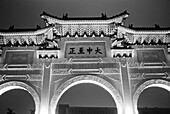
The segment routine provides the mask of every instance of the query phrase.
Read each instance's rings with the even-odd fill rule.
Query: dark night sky
[[[44,21],[40,18],[40,14],[44,11],[48,13],[56,16],[61,17],[63,13],[68,13],[70,17],[90,17],[94,16],[100,17],[102,12],[107,13],[108,17],[119,14],[125,10],[127,10],[130,14],[126,21],[126,25],[133,24],[136,26],[140,26],[144,27],[149,26],[154,26],[154,24],[158,24],[163,27],[170,27],[170,0],[14,0],[0,0],[0,29],[8,29],[10,25],[14,25],[17,28],[34,28],[38,25],[44,26]],[[69,103],[72,105],[81,105],[77,103],[81,100],[82,105],[92,105],[96,106],[96,105],[100,106],[104,105],[109,106],[113,106],[114,102],[111,99],[111,97],[106,91],[99,87],[85,84],[81,86],[81,85],[73,87],[65,93],[61,99],[61,103]],[[166,91],[162,89],[148,89],[142,95],[139,99],[145,99],[139,101],[142,106],[154,106],[153,104],[155,100],[161,106],[170,106],[166,101],[170,101],[170,94]],[[29,110],[33,104],[33,101],[29,99],[31,98],[29,94],[23,93],[23,91],[12,91],[8,93],[12,96],[13,97],[9,97],[10,95],[6,94],[0,97],[0,111],[2,106],[13,107],[8,104],[12,104],[12,103],[8,102],[13,100],[8,98],[20,99],[18,100],[24,102],[22,103],[27,103],[28,108],[24,110],[28,113],[24,114],[28,114]],[[18,102],[13,102],[14,105],[19,105],[18,107],[24,106],[23,104]],[[96,99],[94,102],[85,102],[88,101],[92,101],[91,98]],[[21,108],[15,108],[14,110],[21,110]],[[23,114],[18,111],[18,114]],[[84,94],[88,92],[88,95]],[[91,95],[93,97],[87,97]]]
[[[61,17],[63,13],[68,13],[70,17],[81,16],[85,17],[90,16],[101,16],[102,11],[103,12],[107,13],[108,16],[111,16],[116,15],[126,10],[130,13],[130,15],[126,21],[127,26],[128,25],[133,23],[136,26],[154,26],[154,24],[158,24],[161,26],[170,26],[170,9],[169,4],[170,6],[170,1],[168,0],[14,0],[1,0],[0,3],[0,12],[1,16],[0,21],[0,28],[7,28],[11,25],[15,25],[16,29],[17,28],[36,27],[37,24],[43,26],[44,26],[43,21],[40,17],[40,14],[44,11],[53,15]]]

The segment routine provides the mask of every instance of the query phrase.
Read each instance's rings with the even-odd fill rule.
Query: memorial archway
[[[144,90],[148,88],[155,87],[161,88],[166,90],[170,92],[170,82],[165,80],[159,79],[151,79],[153,80],[149,80],[141,84],[137,89],[134,94],[133,98],[135,111],[135,114],[138,114],[139,113],[137,107],[138,102],[139,98],[139,97]]]
[[[32,97],[34,101],[35,105],[35,114],[39,114],[39,108],[40,100],[38,95],[34,89],[32,87],[25,83],[17,81],[10,81],[12,82],[7,82],[0,85],[0,95],[1,95],[8,91],[16,89],[21,89],[27,91]]]
[[[90,75],[83,75],[75,77],[74,77],[68,80],[61,85],[55,92],[51,100],[50,106],[51,108],[51,114],[55,114],[56,110],[59,100],[64,93],[70,88],[78,84],[87,83],[89,83],[97,85],[105,89],[112,97],[116,104],[117,109],[117,113],[119,114],[122,114],[123,112],[123,105],[122,98],[119,93],[115,88],[115,87],[105,80],[99,77]]]

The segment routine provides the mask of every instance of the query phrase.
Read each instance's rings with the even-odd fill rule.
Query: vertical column
[[[127,60],[126,58],[122,58],[119,60],[121,67],[121,75],[122,73],[121,77],[122,83],[123,95],[124,107],[123,105],[124,109],[124,113],[122,114],[134,114],[132,99],[131,94],[131,90],[130,79],[128,71],[128,67]]]
[[[40,114],[49,114],[49,110],[50,106],[49,108],[50,100],[50,90],[51,76],[51,64],[50,60],[44,60],[43,69],[43,78],[42,82],[41,95],[41,101],[40,110]]]

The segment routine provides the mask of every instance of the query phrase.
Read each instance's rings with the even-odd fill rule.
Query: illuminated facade
[[[136,28],[132,26],[127,27],[123,25],[129,14],[126,11],[118,15],[109,18],[104,14],[99,18],[70,18],[66,15],[60,18],[50,15],[44,12],[41,16],[45,22],[46,26],[47,27],[27,30],[18,30],[11,28],[8,30],[0,30],[0,47],[1,51],[0,64],[0,95],[12,89],[23,89],[29,92],[32,96],[35,102],[35,114],[55,114],[57,111],[58,100],[62,97],[63,93],[73,86],[83,83],[90,83],[98,85],[110,93],[116,104],[118,114],[138,114],[137,105],[138,99],[142,91],[150,87],[160,87],[170,91],[170,54],[169,56],[170,48],[170,28],[161,28],[157,26],[154,28]]]

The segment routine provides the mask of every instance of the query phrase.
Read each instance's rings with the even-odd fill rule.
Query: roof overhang
[[[45,28],[33,31],[27,31],[21,32],[23,31],[15,32],[0,32],[0,35],[3,36],[24,36],[29,35],[27,36],[32,35],[37,35],[41,34],[46,33],[51,29],[53,28],[51,27],[47,27]]]
[[[157,29],[153,30],[155,29],[151,30],[136,30],[132,28],[128,28],[123,26],[118,26],[118,30],[124,33],[129,32],[127,33],[136,34],[154,34],[152,35],[159,34],[170,34],[170,29],[168,30],[169,29],[165,30],[160,30],[162,29],[158,30]]]

